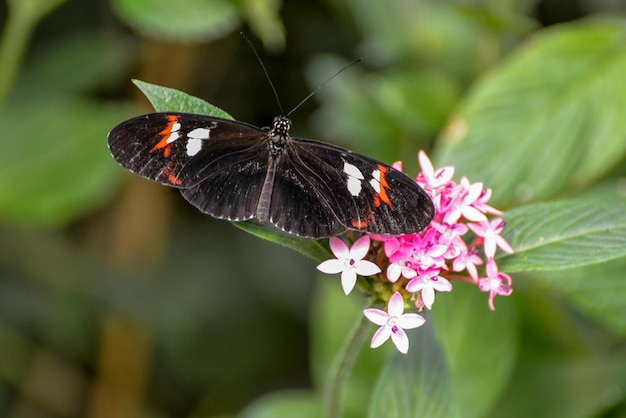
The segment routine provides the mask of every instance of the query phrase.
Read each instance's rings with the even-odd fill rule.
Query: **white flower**
[[[381,346],[390,336],[398,351],[404,354],[408,353],[409,341],[404,329],[409,329],[416,328],[424,324],[425,320],[421,315],[414,313],[404,314],[404,300],[402,296],[399,292],[395,292],[390,299],[388,305],[386,312],[379,309],[367,309],[363,311],[364,316],[373,323],[380,326],[374,335],[371,341],[371,348],[375,348]]]
[[[350,293],[356,284],[357,275],[368,276],[380,273],[381,269],[371,261],[363,260],[369,250],[370,242],[369,236],[361,236],[350,249],[343,241],[333,236],[330,240],[330,247],[332,252],[337,258],[324,261],[316,267],[320,271],[329,274],[341,273],[341,281],[343,290],[346,295]]]

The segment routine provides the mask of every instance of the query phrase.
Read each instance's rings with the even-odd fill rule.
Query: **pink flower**
[[[448,246],[437,243],[438,238],[436,229],[429,227],[423,237],[417,235],[413,238],[412,242],[415,249],[412,258],[422,272],[433,268],[443,268],[445,265],[445,261],[444,256],[448,250]]]
[[[466,224],[457,223],[450,225],[451,224],[432,222],[430,227],[435,229],[439,233],[438,243],[442,245],[446,245],[448,248],[443,257],[454,259],[464,252],[467,252],[467,246],[461,237],[468,232],[468,228]]]
[[[511,282],[512,282],[511,277],[503,273],[499,272],[494,259],[490,258],[487,262],[486,269],[487,277],[479,279],[478,284],[480,290],[484,292],[489,292],[489,306],[491,310],[495,310],[493,302],[496,295],[508,296],[512,293]]]
[[[478,256],[473,249],[470,253],[466,250],[454,259],[452,266],[453,271],[460,272],[466,270],[474,281],[478,280],[478,274],[476,266],[483,264],[483,260]]]
[[[483,189],[481,195],[474,203],[474,207],[480,211],[486,214],[490,214],[494,215],[499,216],[503,214],[503,212],[492,207],[486,204],[490,200],[492,192],[491,189]]]
[[[426,308],[431,309],[435,299],[435,291],[444,292],[448,292],[452,290],[452,285],[448,280],[440,276],[439,275],[440,270],[431,270],[413,279],[406,285],[406,289],[408,292],[415,293],[420,292],[420,297],[421,301],[420,305],[423,304]]]
[[[401,276],[405,278],[414,278],[417,274],[417,265],[411,261],[414,249],[410,241],[394,237],[385,239],[384,250],[390,262],[387,269],[386,274],[388,280],[392,283],[396,282]]]
[[[424,324],[425,320],[421,315],[414,313],[410,313],[404,314],[404,300],[402,296],[399,292],[395,292],[390,298],[386,312],[382,310],[373,308],[364,310],[363,313],[366,318],[380,327],[375,333],[371,341],[371,348],[375,348],[381,346],[390,336],[398,351],[404,354],[408,353],[409,341],[404,329],[409,329],[416,328]]]
[[[357,275],[368,276],[374,275],[380,273],[381,269],[371,261],[363,260],[369,250],[370,242],[369,236],[365,235],[354,242],[352,248],[349,248],[343,241],[333,236],[330,240],[330,247],[332,252],[337,258],[324,261],[316,267],[320,271],[329,274],[341,273],[341,281],[343,290],[346,295],[350,293],[356,284]]]
[[[418,154],[418,158],[421,169],[420,177],[427,189],[436,189],[443,186],[451,180],[454,173],[454,167],[450,166],[443,167],[435,171],[431,162],[425,152],[420,150]]]
[[[391,283],[395,283],[401,276],[405,278],[410,279],[418,275],[416,270],[414,270],[418,267],[406,258],[402,258],[398,260],[390,263],[386,271],[386,275],[388,279]]]
[[[477,224],[468,224],[469,228],[478,236],[484,238],[484,246],[485,254],[488,259],[495,257],[496,246],[500,248],[507,253],[513,253],[513,250],[509,244],[500,234],[505,226],[505,222],[501,218],[497,218],[489,222],[481,222]]]

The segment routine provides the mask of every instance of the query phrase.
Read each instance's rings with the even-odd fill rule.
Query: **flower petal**
[[[372,348],[376,348],[383,344],[392,334],[391,329],[387,326],[381,326],[375,333],[372,338],[370,346]]]
[[[496,235],[496,242],[498,247],[499,247],[505,252],[510,254],[515,253],[513,249],[510,245],[502,236],[498,235],[497,237]]]
[[[361,260],[356,262],[355,270],[357,274],[364,276],[369,276],[381,273],[381,269],[374,263],[370,261],[366,260]]]
[[[434,173],[434,168],[429,158],[425,152],[421,150],[418,153],[418,159],[421,170],[423,174],[427,177],[432,177]]]
[[[426,321],[422,316],[416,313],[409,313],[401,315],[398,319],[397,325],[404,329],[411,329],[419,327],[425,323]]]
[[[401,353],[406,354],[408,351],[409,346],[409,342],[408,338],[406,334],[402,328],[396,327],[395,332],[391,332],[391,338],[393,342],[396,347]]]
[[[472,206],[464,206],[462,209],[462,213],[465,218],[471,221],[476,222],[483,222],[487,221],[487,217],[481,212]]]
[[[348,246],[340,239],[335,237],[331,237],[329,241],[330,248],[332,252],[338,259],[343,260],[348,259],[350,252]]]
[[[426,308],[431,309],[435,299],[435,293],[434,289],[430,286],[424,286],[422,289],[420,294],[421,296],[422,301],[426,307]]]
[[[385,311],[378,309],[374,308],[364,309],[363,313],[366,318],[373,323],[377,325],[382,326],[386,324],[390,316]]]
[[[351,258],[355,260],[360,260],[364,258],[369,250],[370,244],[370,239],[368,235],[361,236],[357,241],[355,241],[351,248],[349,253]]]
[[[387,311],[390,316],[395,317],[399,317],[404,311],[404,299],[399,292],[395,292],[391,297],[388,303]]]
[[[496,248],[496,242],[495,235],[492,233],[494,232],[490,232],[485,235],[484,242],[484,250],[485,254],[488,258],[492,258],[495,256]]]
[[[331,259],[323,262],[318,265],[317,268],[320,271],[327,274],[334,274],[342,272],[344,270],[345,266],[344,262],[340,260],[336,259]]]
[[[445,278],[441,276],[435,276],[430,279],[431,283],[431,286],[436,290],[440,292],[448,292],[452,290],[452,284]]]
[[[395,283],[399,278],[402,271],[402,267],[397,264],[393,263],[388,266],[387,270],[386,275],[388,279],[391,283]]]
[[[478,182],[470,185],[469,188],[468,193],[466,197],[466,201],[471,202],[473,202],[477,200],[481,196],[483,189],[483,184],[482,182]]]
[[[411,293],[415,293],[422,290],[424,287],[424,282],[422,278],[418,276],[410,280],[408,284],[405,287],[406,290]]]
[[[345,294],[348,295],[353,289],[356,283],[357,276],[354,270],[350,269],[348,270],[344,270],[341,275],[341,283]]]

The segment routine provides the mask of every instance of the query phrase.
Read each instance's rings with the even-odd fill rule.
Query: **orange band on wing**
[[[380,174],[379,183],[380,181],[380,190],[376,196],[374,202],[375,206],[380,207],[381,201],[390,207],[392,207],[392,204],[386,192],[389,187],[385,177],[386,173],[388,169],[380,164],[378,167]]]
[[[159,134],[161,138],[159,142],[149,151],[152,152],[156,150],[165,148],[164,153],[164,157],[169,157],[170,153],[171,153],[170,144],[167,142],[170,137],[172,133],[172,129],[178,120],[178,115],[167,115],[166,117],[168,121],[167,125]]]

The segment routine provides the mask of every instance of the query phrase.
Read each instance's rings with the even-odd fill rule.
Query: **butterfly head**
[[[278,116],[280,117],[275,117],[273,122],[272,127],[269,132],[272,143],[275,148],[282,148],[288,140],[289,136],[289,131],[291,127],[291,120],[283,116]]]

